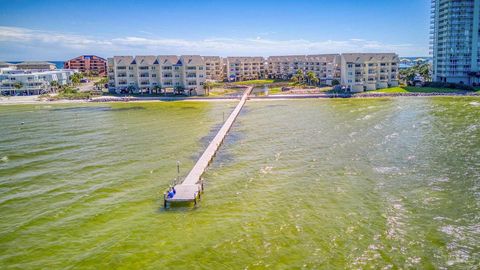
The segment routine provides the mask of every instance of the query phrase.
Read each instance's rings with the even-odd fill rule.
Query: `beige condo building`
[[[227,71],[226,73],[228,81],[239,81],[261,79],[266,77],[265,59],[262,57],[226,57],[226,67]]]
[[[341,55],[341,83],[353,92],[360,92],[368,90],[374,90],[382,88],[397,86],[399,85],[398,76],[399,56],[393,53],[347,53]]]
[[[205,62],[206,70],[206,80],[222,81],[226,78],[225,72],[225,66],[224,62],[222,58],[218,56],[204,56],[203,58]]]
[[[109,90],[119,93],[131,92],[136,93],[150,93],[153,91],[172,89],[175,93],[184,93],[190,95],[204,95],[203,84],[206,78],[206,68],[204,59],[198,55],[183,55],[179,57],[174,55],[164,55],[162,56],[116,56],[107,60],[109,85]]]
[[[321,54],[319,55],[301,55],[279,56],[274,56],[268,57],[268,77],[278,79],[289,79],[300,70],[306,73],[310,71],[314,72],[317,77],[320,81],[320,84],[331,85],[334,80],[340,81],[341,73],[341,58],[339,54]]]

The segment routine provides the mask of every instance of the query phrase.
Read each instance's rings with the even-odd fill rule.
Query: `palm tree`
[[[51,81],[50,84],[50,86],[54,93],[55,92],[56,92],[58,85],[59,87],[58,81]]]
[[[74,86],[80,83],[80,82],[82,78],[83,77],[81,73],[74,73],[74,74],[70,76],[70,79],[72,83]]]
[[[214,88],[215,84],[213,81],[205,81],[203,85],[203,86],[206,91],[206,94],[208,97],[210,90]]]
[[[295,75],[296,77],[297,75],[298,81],[299,83],[303,83],[305,78],[305,76],[303,70],[299,69],[298,69]]]
[[[23,88],[23,84],[21,82],[17,82],[13,85],[16,90],[21,90],[19,89]]]
[[[295,83],[295,84],[299,82],[299,77],[298,79],[297,75],[293,75],[290,80],[291,82]]]
[[[157,95],[160,90],[161,93],[161,86],[157,85],[156,84],[153,88],[153,92],[154,90]]]
[[[307,71],[307,76],[308,84],[311,85],[313,83],[314,84],[318,83],[318,78],[317,78],[315,73],[313,71],[309,71],[308,73]]]
[[[127,87],[128,93],[133,93],[133,92],[135,89],[136,88],[132,85],[131,85]]]

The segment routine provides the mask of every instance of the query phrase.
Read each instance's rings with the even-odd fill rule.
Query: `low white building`
[[[51,82],[56,81],[60,86],[70,84],[70,77],[76,72],[73,70],[27,70],[5,69],[0,69],[0,93],[3,95],[19,95],[17,94],[27,95],[47,93],[51,88]]]
[[[347,53],[341,55],[341,84],[347,87],[352,92],[361,92],[365,91],[397,86],[399,85],[399,57],[394,53]]]

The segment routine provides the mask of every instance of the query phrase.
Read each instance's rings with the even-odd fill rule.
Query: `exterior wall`
[[[55,80],[60,85],[65,85],[71,83],[70,76],[76,72],[72,70],[39,71],[17,70],[9,70],[3,72],[0,76],[0,91],[3,93],[8,93],[13,94],[26,92],[30,94],[38,94],[46,92],[50,89],[50,83]],[[16,83],[22,83],[22,88],[18,89],[14,88]]]
[[[225,80],[226,75],[225,72],[225,67],[224,62],[221,57],[215,56],[205,56],[204,59],[206,67],[206,79],[208,80],[221,81]]]
[[[347,87],[353,92],[359,92],[367,90],[374,90],[391,86],[398,86],[398,75],[399,59],[397,55],[392,53],[381,53],[377,54],[360,53],[356,54],[341,54],[341,84]]]
[[[67,61],[63,64],[66,69],[75,69],[81,72],[90,72],[96,75],[102,76],[106,76],[106,59],[93,55],[83,55]]]
[[[259,79],[265,78],[266,72],[265,63],[265,59],[262,57],[227,57],[226,63],[227,73],[227,79],[231,81],[239,81]]]
[[[290,79],[298,70],[302,70],[304,73],[311,71],[315,73],[321,84],[327,85],[331,85],[333,80],[340,80],[341,71],[340,67],[341,61],[340,55],[336,54],[327,54],[325,55],[308,55],[286,56],[273,56],[268,58],[268,67],[267,69],[268,77],[279,79]]]
[[[432,0],[431,19],[432,23],[431,30],[431,37],[433,60],[433,80],[442,82],[463,83],[467,84],[480,83],[480,75],[479,64],[480,62],[478,41],[479,37],[480,15],[480,0],[464,0],[460,1],[444,0]]]
[[[306,72],[313,71],[320,80],[320,84],[331,85],[334,80],[338,80],[343,85],[354,91],[372,90],[385,87],[398,85],[399,57],[393,53],[353,53],[349,54],[335,54],[295,56],[273,56],[268,58],[268,65],[263,57],[229,57],[225,59],[213,56],[202,57],[197,55],[186,55],[178,57],[173,55],[153,56],[116,56],[107,60],[107,71],[110,91],[123,92],[145,92],[158,91],[158,88],[167,89],[184,89],[187,94],[200,95],[204,93],[203,86],[204,80],[232,80],[239,81],[265,78],[265,77],[285,79],[289,79],[299,70]]]
[[[172,89],[177,92],[182,91],[189,95],[204,95],[203,84],[206,78],[206,67],[204,59],[200,56],[196,55],[186,55],[179,57],[170,55],[164,56],[136,56],[135,58],[131,56],[116,56],[107,60],[107,67],[109,83],[109,89],[117,93],[124,92],[142,93],[162,90]]]

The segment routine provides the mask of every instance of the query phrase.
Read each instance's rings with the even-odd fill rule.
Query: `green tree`
[[[313,71],[308,71],[306,75],[307,81],[309,85],[316,84],[317,84],[319,80],[318,79],[316,75]]]
[[[292,82],[296,84],[299,82],[299,77],[298,79],[297,75],[293,75],[290,80]]]
[[[19,89],[23,88],[23,84],[20,82],[15,82],[14,85],[13,85],[16,90],[21,90]]]
[[[159,91],[161,95],[162,86],[160,85],[156,85],[153,87],[153,91],[154,90],[156,94],[159,94]]]
[[[426,63],[425,64],[421,64],[416,66],[416,70],[419,75],[423,77],[426,81],[430,81],[431,79],[431,75],[430,77],[431,72],[431,68],[430,64]]]
[[[71,83],[75,86],[76,85],[78,85],[83,77],[82,73],[74,73],[74,74],[70,76]]]
[[[305,77],[304,71],[300,69],[298,69],[295,75],[298,79],[299,84],[300,83],[304,83]]]
[[[55,92],[57,91],[59,85],[58,81],[51,81],[50,84],[51,89]]]
[[[135,91],[135,87],[132,85],[130,85],[127,87],[128,93],[133,93]]]
[[[337,79],[333,79],[335,80],[332,80],[332,86],[335,86],[340,84],[340,83]]]
[[[210,90],[214,88],[216,84],[214,83],[216,82],[210,81],[205,81],[203,85],[203,86],[206,91],[206,95],[208,96],[210,92]]]

